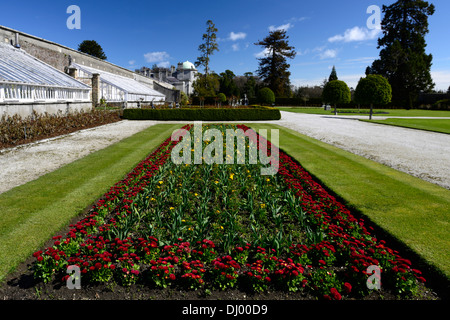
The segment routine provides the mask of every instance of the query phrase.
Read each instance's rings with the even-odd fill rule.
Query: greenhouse
[[[14,103],[59,102],[90,101],[91,87],[75,79],[30,55],[23,50],[6,43],[0,43],[0,103]]]
[[[72,62],[71,68],[76,68],[78,71],[77,79],[84,80],[91,79],[94,74],[99,74],[100,79],[99,88],[99,97],[104,99],[107,102],[131,102],[140,101],[144,102],[165,103],[165,95],[155,90],[149,86],[134,79],[118,75],[112,73],[81,65]]]

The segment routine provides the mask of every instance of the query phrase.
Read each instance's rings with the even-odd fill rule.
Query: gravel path
[[[126,120],[109,124],[94,128],[79,131],[66,135],[55,138],[47,139],[9,149],[0,150],[0,194],[15,187],[35,179],[45,174],[83,157],[93,152],[104,148],[151,126],[157,123],[154,121],[139,121],[133,122]]]
[[[350,117],[330,116],[282,112],[282,118],[278,124],[319,140],[364,157],[370,159],[449,189],[450,189],[450,135],[425,131],[358,121],[356,117]]]
[[[282,120],[267,122],[277,124],[367,158],[376,161],[446,188],[450,190],[450,135],[362,122],[352,118],[282,112]],[[104,148],[127,137],[158,123],[157,121],[129,121],[126,120],[95,128],[84,130],[60,137],[41,141],[34,143],[0,151],[0,193],[8,190],[44,175],[93,152]]]

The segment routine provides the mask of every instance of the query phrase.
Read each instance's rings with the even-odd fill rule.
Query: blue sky
[[[150,67],[154,64],[167,67],[188,60],[194,63],[199,54],[198,47],[202,42],[201,38],[206,28],[206,20],[211,19],[218,29],[219,49],[211,58],[211,70],[220,73],[227,69],[232,70],[237,75],[256,71],[258,67],[257,57],[263,54],[262,48],[253,44],[268,35],[269,31],[278,28],[287,30],[290,45],[294,46],[298,54],[290,61],[291,83],[295,85],[317,85],[330,75],[332,65],[336,66],[339,79],[346,81],[351,88],[355,86],[369,64],[380,55],[377,43],[378,32],[367,28],[367,21],[372,14],[367,13],[367,8],[372,5],[382,6],[392,4],[395,0],[351,0],[333,1],[317,0],[313,1],[293,0],[241,0],[143,1],[102,1],[92,0],[26,1],[3,1],[0,13],[0,25],[28,33],[76,49],[83,40],[96,40],[103,48],[110,62],[132,70],[144,66]],[[433,53],[432,75],[438,89],[446,90],[450,85],[450,42],[448,38],[448,15],[450,11],[450,1],[446,0],[431,1],[436,7],[436,13],[429,19],[430,32],[427,36],[427,53]],[[81,29],[68,29],[66,23],[71,14],[66,12],[69,5],[77,5],[81,11]]]

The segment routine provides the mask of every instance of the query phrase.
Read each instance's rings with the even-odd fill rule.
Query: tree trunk
[[[373,104],[370,104],[370,114],[369,119],[372,120],[373,108]]]

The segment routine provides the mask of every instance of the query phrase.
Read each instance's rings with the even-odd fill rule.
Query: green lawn
[[[0,195],[0,281],[11,270],[37,250],[71,220],[99,198],[114,184],[120,180],[154,149],[163,141],[170,136],[173,130],[181,126],[176,124],[161,124],[149,128],[102,150],[100,150],[26,184],[22,185]]]
[[[411,248],[431,264],[443,271],[446,275],[450,277],[450,235],[448,231],[450,226],[450,190],[435,185],[367,159],[350,153],[280,126],[265,124],[248,124],[251,128],[280,129],[280,147],[296,159],[307,170],[338,195],[347,201],[347,205],[356,209],[390,234]]]
[[[368,120],[362,120],[365,121],[382,124],[391,125],[409,128],[418,129],[437,132],[450,134],[450,119],[401,119],[391,118],[393,119],[379,120],[374,120],[370,121]]]
[[[374,115],[377,116],[404,117],[450,117],[450,111],[427,110],[411,109],[413,110],[399,109],[374,109]],[[315,114],[334,115],[334,107],[331,111],[326,111],[322,108],[318,107],[276,107],[281,111],[285,111],[299,113]],[[369,115],[369,109],[360,109],[358,113],[358,109],[346,109],[338,108],[338,115],[342,116],[349,115]]]
[[[280,146],[299,162],[325,185],[347,201],[347,205],[354,207],[441,270],[448,276],[450,275],[450,254],[448,250],[450,243],[449,225],[450,201],[450,191],[406,174],[281,127],[262,123],[247,125],[256,129],[280,129]],[[107,191],[114,183],[118,181],[152,150],[171,134],[181,124],[163,124],[154,126],[120,142],[81,159],[31,182],[0,195],[0,281],[11,270],[38,249],[70,221]]]

